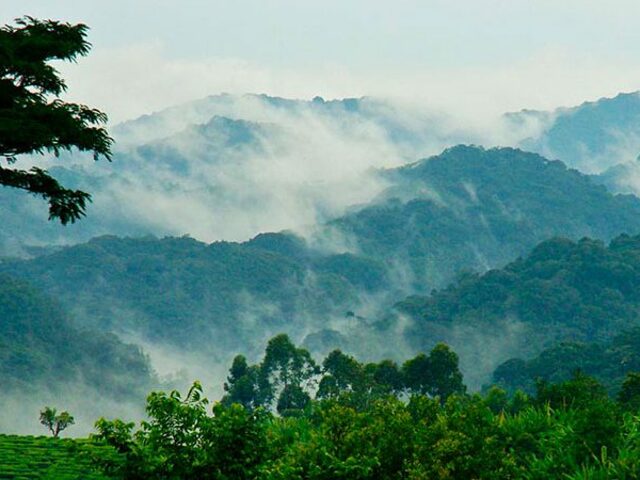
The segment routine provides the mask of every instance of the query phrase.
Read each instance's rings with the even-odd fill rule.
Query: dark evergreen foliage
[[[509,148],[484,149],[480,147],[462,145],[447,149],[442,154],[396,169],[383,172],[383,178],[391,186],[371,203],[330,222],[330,226],[356,242],[362,255],[400,269],[403,280],[416,292],[429,293],[431,289],[446,286],[462,271],[484,271],[489,268],[497,268],[519,256],[526,254],[539,243],[555,236],[578,240],[585,236],[606,241],[622,233],[640,234],[640,199],[630,195],[612,195],[603,186],[597,185],[587,176],[567,168],[561,161],[550,161],[539,155]]]
[[[0,28],[0,158],[4,158],[7,166],[0,166],[0,185],[22,189],[40,196],[49,202],[49,217],[58,219],[64,224],[75,221],[84,215],[86,206],[91,197],[85,192],[65,188],[46,171],[36,167],[26,170],[11,168],[18,155],[49,152],[57,156],[63,151],[79,150],[93,152],[94,158],[104,157],[110,160],[112,140],[102,126],[107,120],[106,114],[83,105],[63,102],[59,97],[68,87],[50,62],[56,60],[73,61],[89,52],[90,46],[86,39],[88,27],[82,24],[75,25],[49,20],[38,20],[29,16],[16,20],[16,26],[6,25]]]

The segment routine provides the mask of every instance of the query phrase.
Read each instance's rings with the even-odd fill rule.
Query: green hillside
[[[522,141],[520,145],[524,149],[537,152],[549,158],[558,159],[584,172],[597,173],[619,163],[633,161],[640,152],[640,140],[637,134],[640,128],[640,92],[619,93],[614,98],[603,98],[596,101],[586,102],[573,108],[561,108],[551,112],[525,111],[505,116],[512,125],[537,118],[544,126],[541,132]]]
[[[12,391],[33,392],[43,387],[52,390],[64,391],[69,385],[82,384],[89,385],[98,392],[113,398],[125,398],[136,392],[141,393],[154,384],[154,377],[147,359],[137,346],[124,344],[112,334],[76,327],[60,305],[55,301],[42,294],[25,282],[0,274],[0,381],[3,386],[1,395]]]
[[[110,332],[132,332],[146,339],[198,350],[219,358],[242,349],[255,352],[264,337],[282,330],[296,337],[336,328],[362,316],[373,319],[377,311],[386,309],[398,298],[413,294],[424,294],[451,283],[461,271],[481,271],[502,266],[553,235],[577,239],[587,236],[606,241],[623,232],[640,232],[640,198],[613,195],[586,176],[540,156],[508,148],[486,150],[478,147],[458,146],[419,163],[381,173],[389,187],[379,198],[329,223],[310,244],[290,233],[266,233],[244,243],[220,242],[208,244],[189,238],[121,238],[108,235],[26,261],[6,261],[0,265],[0,271],[23,278],[53,297],[84,326]],[[459,344],[468,332],[432,331],[418,324],[408,337],[417,349],[443,334],[465,355]],[[575,334],[564,319],[560,328],[548,330],[562,338],[598,337],[599,326],[591,334],[581,326]],[[331,253],[335,237],[346,239],[356,251]],[[538,341],[524,343],[534,347],[553,337],[551,333]],[[430,325],[448,325],[448,321],[428,320]],[[500,361],[519,353],[510,349]]]
[[[477,139],[451,130],[438,115],[425,114],[407,123],[403,110],[386,101],[367,97],[325,101],[318,96],[311,101],[286,99],[264,95],[235,95],[221,94],[169,108],[116,125],[110,131],[116,140],[113,164],[86,162],[78,154],[47,164],[49,171],[71,188],[91,192],[93,200],[83,221],[66,227],[49,222],[37,199],[10,189],[0,190],[0,201],[6,208],[0,210],[0,255],[25,255],[25,246],[48,244],[62,245],[84,242],[95,236],[110,234],[122,236],[152,234],[157,236],[190,234],[202,238],[247,238],[261,231],[299,226],[286,221],[289,212],[282,212],[282,191],[293,187],[299,193],[290,199],[315,211],[320,222],[339,214],[334,205],[334,191],[343,189],[332,180],[322,181],[319,190],[314,181],[290,179],[287,167],[267,181],[262,172],[286,160],[294,171],[315,159],[301,158],[310,143],[319,163],[329,156],[340,155],[345,159],[362,148],[377,150],[376,144],[394,153],[375,153],[394,159],[412,160],[432,151],[434,144],[444,146]],[[363,184],[371,181],[365,165],[361,168]],[[181,208],[202,212],[196,216],[191,212],[183,218]],[[333,154],[335,142],[346,147]],[[272,217],[284,219],[273,227]],[[358,188],[359,181],[354,177],[353,188]],[[384,164],[379,160],[371,166]]]
[[[414,323],[405,331],[406,339],[418,348],[424,348],[438,341],[447,341],[459,352],[467,368],[491,367],[492,362],[500,363],[512,357],[527,358],[562,341],[608,341],[621,332],[640,325],[640,293],[637,288],[640,283],[640,236],[621,235],[607,245],[600,241],[585,239],[575,242],[565,239],[552,239],[539,244],[527,257],[521,258],[501,269],[492,270],[482,275],[470,274],[463,276],[455,283],[426,297],[411,297],[397,304],[398,311],[411,317]]]
[[[0,434],[0,479],[5,480],[102,480],[107,478],[101,473],[94,469],[92,456],[98,453],[102,456],[109,455],[110,447],[94,445],[87,440],[57,439],[46,437],[7,435]]]
[[[261,332],[276,331],[286,325],[301,329],[306,327],[298,318],[322,324],[331,313],[342,315],[357,300],[359,292],[382,288],[385,270],[372,260],[366,261],[342,255],[319,255],[308,249],[300,239],[284,234],[263,235],[243,244],[220,242],[208,245],[190,238],[130,239],[103,237],[31,261],[6,262],[0,269],[25,278],[57,299],[83,324],[109,331],[133,330],[154,341],[159,340],[179,345],[196,345],[211,350],[212,341],[234,351],[244,346]]]
[[[592,376],[600,381],[611,394],[617,394],[629,372],[640,372],[640,329],[636,328],[618,335],[609,342],[603,343],[564,342],[546,349],[537,356],[529,360],[525,360],[518,358],[510,359],[498,367],[493,375],[493,381],[510,392],[519,389],[530,392],[534,392],[536,379],[540,379],[548,382],[555,383],[567,380],[577,371]]]
[[[432,288],[446,286],[460,270],[480,271],[500,266],[527,252],[540,242],[554,236],[561,236],[577,240],[586,236],[606,241],[622,233],[634,234],[640,232],[640,199],[632,196],[613,195],[589,178],[557,161],[550,161],[538,155],[508,148],[485,149],[471,146],[458,146],[446,150],[441,154],[401,168],[385,172],[384,177],[391,185],[375,202],[330,223],[330,228],[353,240],[364,256],[383,260],[396,269],[415,291],[428,293]]]

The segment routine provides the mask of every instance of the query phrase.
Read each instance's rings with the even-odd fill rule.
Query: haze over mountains
[[[30,243],[72,243],[86,240],[98,234],[189,234],[201,240],[245,240],[261,232],[292,228],[303,229],[340,214],[347,206],[367,201],[383,188],[371,169],[401,165],[469,138],[444,125],[442,121],[411,110],[400,111],[391,104],[367,99],[356,99],[328,102],[318,99],[308,102],[253,95],[241,96],[220,95],[173,108],[114,127],[118,148],[113,164],[84,162],[58,162],[64,169],[55,172],[73,185],[84,185],[94,193],[93,214],[82,225],[64,229],[51,225],[44,230],[30,227],[36,206],[17,200],[10,194],[4,199],[20,217],[8,217],[7,222],[23,222],[14,229],[22,235],[3,239],[6,250]]]
[[[560,108],[551,112],[544,112],[527,110],[505,116],[507,120],[515,125],[530,125],[534,129],[531,136],[520,141],[518,145],[524,149],[537,152],[548,158],[561,160],[569,166],[584,172],[597,174],[617,165],[636,161],[640,147],[640,139],[637,131],[640,126],[640,93],[620,93],[615,98],[604,98],[597,101],[586,102],[578,106],[569,108]]]
[[[101,234],[134,235],[189,235],[201,240],[246,240],[262,232],[293,229],[306,234],[316,225],[340,216],[350,206],[369,202],[386,187],[385,178],[377,174],[377,169],[395,167],[440,153],[443,149],[460,143],[522,147],[589,173],[604,173],[600,180],[617,191],[634,192],[635,176],[624,173],[633,168],[640,145],[635,133],[640,109],[637,93],[623,95],[549,113],[527,111],[511,114],[482,126],[465,125],[464,120],[371,98],[325,101],[319,98],[309,101],[283,99],[261,95],[218,95],[175,107],[115,126],[111,131],[118,142],[114,163],[94,162],[79,157],[43,163],[67,183],[93,192],[94,202],[82,223],[64,228],[45,221],[39,201],[9,190],[0,192],[4,204],[9,206],[0,213],[4,228],[0,235],[0,255],[24,255],[26,246],[77,243]]]
[[[587,304],[574,280],[581,271],[571,260],[588,250],[603,261],[599,271],[616,276],[630,258],[615,258],[616,268],[607,260],[623,241],[618,238],[607,253],[599,242],[640,233],[640,199],[633,194],[632,174],[640,147],[640,102],[637,94],[624,94],[556,112],[516,112],[480,129],[450,118],[372,98],[300,101],[257,95],[218,95],[165,110],[113,127],[118,149],[113,164],[72,156],[50,168],[66,184],[92,192],[94,200],[86,219],[65,228],[46,221],[42,202],[5,188],[0,194],[6,208],[1,209],[0,272],[11,282],[27,281],[43,305],[59,304],[61,313],[44,315],[36,327],[14,328],[18,339],[5,346],[4,363],[18,361],[26,343],[33,352],[22,364],[39,372],[34,383],[44,387],[51,350],[40,340],[53,322],[62,325],[71,345],[80,337],[107,338],[120,365],[110,365],[88,355],[80,363],[88,371],[134,372],[136,386],[158,384],[156,373],[183,375],[174,382],[205,375],[220,382],[232,356],[240,350],[256,356],[269,336],[285,331],[317,354],[339,347],[368,359],[404,358],[445,339],[459,352],[468,383],[475,388],[490,380],[495,367],[512,357],[531,357],[564,340],[606,341],[636,320],[636,298],[626,300],[624,311],[607,310],[607,303]],[[601,309],[612,317],[555,317],[540,336],[530,334],[542,320],[517,306],[550,302],[558,288],[588,310]],[[519,275],[550,283],[549,290],[539,291],[518,283]],[[503,291],[503,303],[485,306],[484,291]],[[15,390],[22,389],[4,367],[1,378]],[[470,273],[502,268],[519,257],[527,258],[481,278]],[[551,237],[566,237],[555,249]],[[3,313],[7,319],[19,318],[13,310]],[[574,244],[585,236],[594,240]]]

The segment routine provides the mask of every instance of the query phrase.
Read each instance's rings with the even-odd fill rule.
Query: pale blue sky
[[[170,103],[221,90],[234,91],[253,91],[296,96],[324,95],[333,96],[369,94],[426,98],[428,102],[446,104],[442,97],[465,97],[457,103],[499,108],[546,107],[640,87],[640,2],[624,0],[599,1],[581,0],[448,0],[398,0],[392,1],[364,0],[232,0],[228,1],[196,0],[1,0],[0,19],[3,24],[23,14],[90,24],[94,55],[70,73],[70,83],[81,96],[112,103],[119,119]],[[146,72],[164,71],[165,83],[158,79],[147,79],[148,89],[130,87]],[[111,98],[114,86],[130,99],[120,104]],[[127,85],[125,71],[139,77]],[[181,83],[176,72],[182,70],[189,78]]]

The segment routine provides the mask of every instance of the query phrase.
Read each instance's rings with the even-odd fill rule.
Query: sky
[[[547,109],[640,89],[640,31],[637,27],[640,7],[638,0],[555,0],[321,0],[173,0],[1,0],[0,22],[5,24],[22,15],[85,23],[91,27],[89,38],[94,50],[77,64],[59,66],[69,85],[69,100],[85,102],[108,112],[113,123],[215,93],[260,93],[299,98],[321,95],[326,98],[369,95],[387,97],[481,119],[487,115],[525,108]]]

